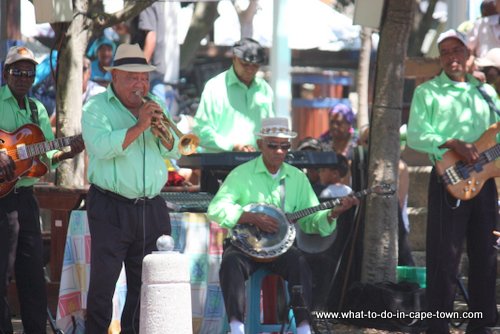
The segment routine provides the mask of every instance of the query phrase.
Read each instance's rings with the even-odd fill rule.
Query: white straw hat
[[[156,67],[148,64],[143,52],[138,44],[121,44],[117,49],[113,62],[113,66],[104,66],[104,70],[110,71],[114,69],[131,72],[149,72],[154,71]]]
[[[262,120],[262,127],[260,132],[256,133],[257,136],[264,137],[291,138],[295,138],[297,135],[297,133],[290,130],[289,122],[288,118],[284,117],[275,117],[271,118],[266,118]]]
[[[500,68],[500,48],[492,48],[486,53],[484,57],[477,58],[474,63],[479,67],[493,67]]]

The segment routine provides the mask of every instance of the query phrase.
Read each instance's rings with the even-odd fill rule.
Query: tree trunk
[[[246,38],[244,37],[253,38],[253,20],[258,8],[258,0],[250,0],[248,7],[244,10],[238,5],[235,4],[235,8],[238,15],[239,20],[241,29],[241,38]]]
[[[66,30],[66,24],[58,24],[61,29],[60,34],[64,35],[59,52],[56,85],[56,97],[57,137],[74,135],[81,133],[82,89],[82,68],[83,58],[89,41],[94,33],[98,34],[105,28],[126,20],[138,14],[155,0],[147,0],[136,2],[126,2],[123,10],[112,15],[101,12],[102,0],[74,0],[74,12],[87,13],[89,15],[75,15]],[[84,184],[84,152],[72,159],[61,162],[56,175],[56,185],[68,188],[81,188]]]
[[[201,40],[210,32],[213,27],[213,23],[218,16],[217,9],[218,2],[197,2],[194,11],[191,23],[184,42],[181,46],[180,52],[181,56],[181,61],[180,66],[182,70],[188,68],[196,57],[196,53],[199,48]]]
[[[372,29],[365,27],[361,31],[361,43],[359,65],[356,79],[357,81],[356,85],[358,94],[357,119],[357,126],[360,130],[369,125],[368,105],[369,95],[368,96],[369,86],[370,59],[372,43],[371,42]]]
[[[416,4],[415,0],[387,0],[381,33],[377,59],[375,94],[371,127],[368,180],[370,186],[383,182],[396,183],[398,179],[398,164],[400,156],[399,131],[401,120],[404,74],[404,63],[411,26],[412,19]],[[398,199],[396,195],[389,198],[370,196],[367,201],[365,220],[364,243],[362,270],[362,282],[394,281],[397,262],[398,208]]]

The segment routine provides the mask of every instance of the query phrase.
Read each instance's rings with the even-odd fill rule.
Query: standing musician
[[[262,118],[273,117],[275,114],[273,108],[273,93],[271,88],[264,79],[255,76],[265,59],[264,50],[258,42],[250,38],[244,38],[233,45],[232,65],[228,70],[221,73],[208,81],[203,91],[198,109],[195,116],[195,123],[193,131],[201,140],[200,145],[208,152],[222,152],[227,151],[252,152],[256,150],[256,139],[254,134],[260,127]]]
[[[466,333],[491,333],[487,327],[495,324],[497,317],[495,294],[497,250],[492,246],[496,243],[493,232],[498,216],[496,184],[493,179],[487,180],[482,189],[473,199],[459,201],[448,193],[442,179],[433,167],[430,179],[428,197],[428,215],[426,249],[427,283],[426,295],[429,311],[452,311],[456,288],[456,283],[464,239],[467,241],[467,250],[469,261],[469,274],[468,287],[470,299],[469,311],[482,313],[482,318],[469,319]],[[433,164],[439,164],[444,154],[450,151],[455,152],[466,163],[477,162],[480,153],[474,143],[495,122],[499,120],[493,103],[500,107],[500,102],[493,87],[481,83],[466,72],[466,62],[469,56],[464,37],[454,30],[448,30],[440,35],[437,40],[442,70],[438,76],[424,83],[416,88],[412,102],[408,127],[408,145],[414,149],[428,154]],[[449,319],[435,317],[427,320],[429,327],[426,333],[449,333]],[[493,106],[489,106],[488,99]]]
[[[113,64],[106,69],[111,71],[112,81],[106,91],[91,98],[84,107],[82,121],[83,137],[87,147],[89,157],[88,178],[91,185],[87,196],[88,204],[87,208],[91,241],[91,269],[87,306],[86,334],[106,333],[112,318],[112,298],[117,280],[124,262],[127,281],[127,296],[121,319],[121,333],[139,333],[139,311],[142,263],[143,257],[156,249],[156,241],[159,236],[172,232],[166,202],[158,195],[166,182],[168,174],[164,158],[179,158],[177,144],[179,140],[172,132],[169,137],[167,127],[159,121],[168,117],[163,103],[150,93],[149,74],[155,67],[147,64],[144,54],[138,45],[122,44],[117,49]]]
[[[305,174],[296,168],[284,162],[285,156],[291,146],[290,139],[296,137],[296,133],[290,130],[288,118],[263,118],[261,131],[255,134],[259,137],[257,144],[262,154],[256,158],[241,165],[231,171],[210,204],[207,213],[209,218],[217,222],[220,226],[230,229],[237,224],[252,224],[262,231],[272,233],[278,230],[279,222],[269,216],[244,211],[242,207],[252,203],[270,204],[286,212],[293,212],[318,205],[318,200]],[[287,252],[268,262],[259,262],[226,241],[219,274],[222,291],[232,334],[244,333],[244,316],[245,282],[253,272],[262,267],[266,268],[287,280],[290,294],[294,286],[301,285],[303,289],[303,295],[306,307],[311,306],[311,272],[304,256],[298,249],[292,246]],[[307,233],[318,233],[325,237],[336,229],[336,218],[343,212],[359,202],[356,198],[345,198],[340,206],[328,211],[321,211],[299,220],[299,227]],[[303,308],[294,309],[298,334],[310,333],[308,311]]]
[[[15,277],[20,305],[21,317],[25,333],[46,333],[47,302],[40,222],[39,207],[33,192],[33,186],[39,178],[20,176],[12,191],[0,199],[0,333],[12,333],[12,326],[6,298],[6,288],[11,277],[7,277],[6,270],[15,271]],[[4,63],[3,78],[6,84],[0,88],[0,129],[7,132],[14,132],[20,127],[26,124],[32,123],[40,127],[46,140],[54,139],[47,112],[42,103],[34,99],[28,99],[27,95],[33,84],[37,62],[32,51],[23,46],[14,46],[9,49]],[[83,140],[77,139],[71,143],[71,150],[66,152],[54,150],[47,153],[42,159],[48,166],[55,167],[59,161],[72,158],[84,149]],[[15,180],[16,163],[8,152],[0,150],[0,182]],[[0,137],[0,145],[5,142]]]

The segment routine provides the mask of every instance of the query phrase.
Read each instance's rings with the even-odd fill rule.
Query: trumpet
[[[164,133],[161,131],[154,132],[159,138],[170,146],[172,145],[175,139],[174,138],[172,132],[179,138],[178,148],[180,153],[183,155],[189,155],[195,153],[197,148],[199,144],[199,139],[196,135],[192,134],[183,134],[169,118],[160,110],[156,110],[155,113],[159,113],[160,117],[157,121],[165,128],[168,130]],[[141,97],[143,103],[146,103],[150,98],[141,96],[141,92],[137,91],[136,94]],[[151,127],[156,127],[156,123],[152,123]]]

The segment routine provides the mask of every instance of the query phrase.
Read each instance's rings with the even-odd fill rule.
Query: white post
[[[270,66],[271,64],[271,84],[274,94],[274,109],[277,116],[291,118],[291,81],[290,77],[291,57],[291,52],[288,46],[287,28],[288,26],[288,17],[287,13],[289,0],[274,1],[273,14],[273,45],[271,49]]]
[[[186,334],[192,334],[192,319],[191,296],[189,265],[189,260],[185,255],[172,251],[174,246],[173,239],[169,236],[164,235],[158,239],[157,244],[158,251],[145,257],[143,263],[141,297],[140,322],[140,334],[163,334],[167,333]]]

